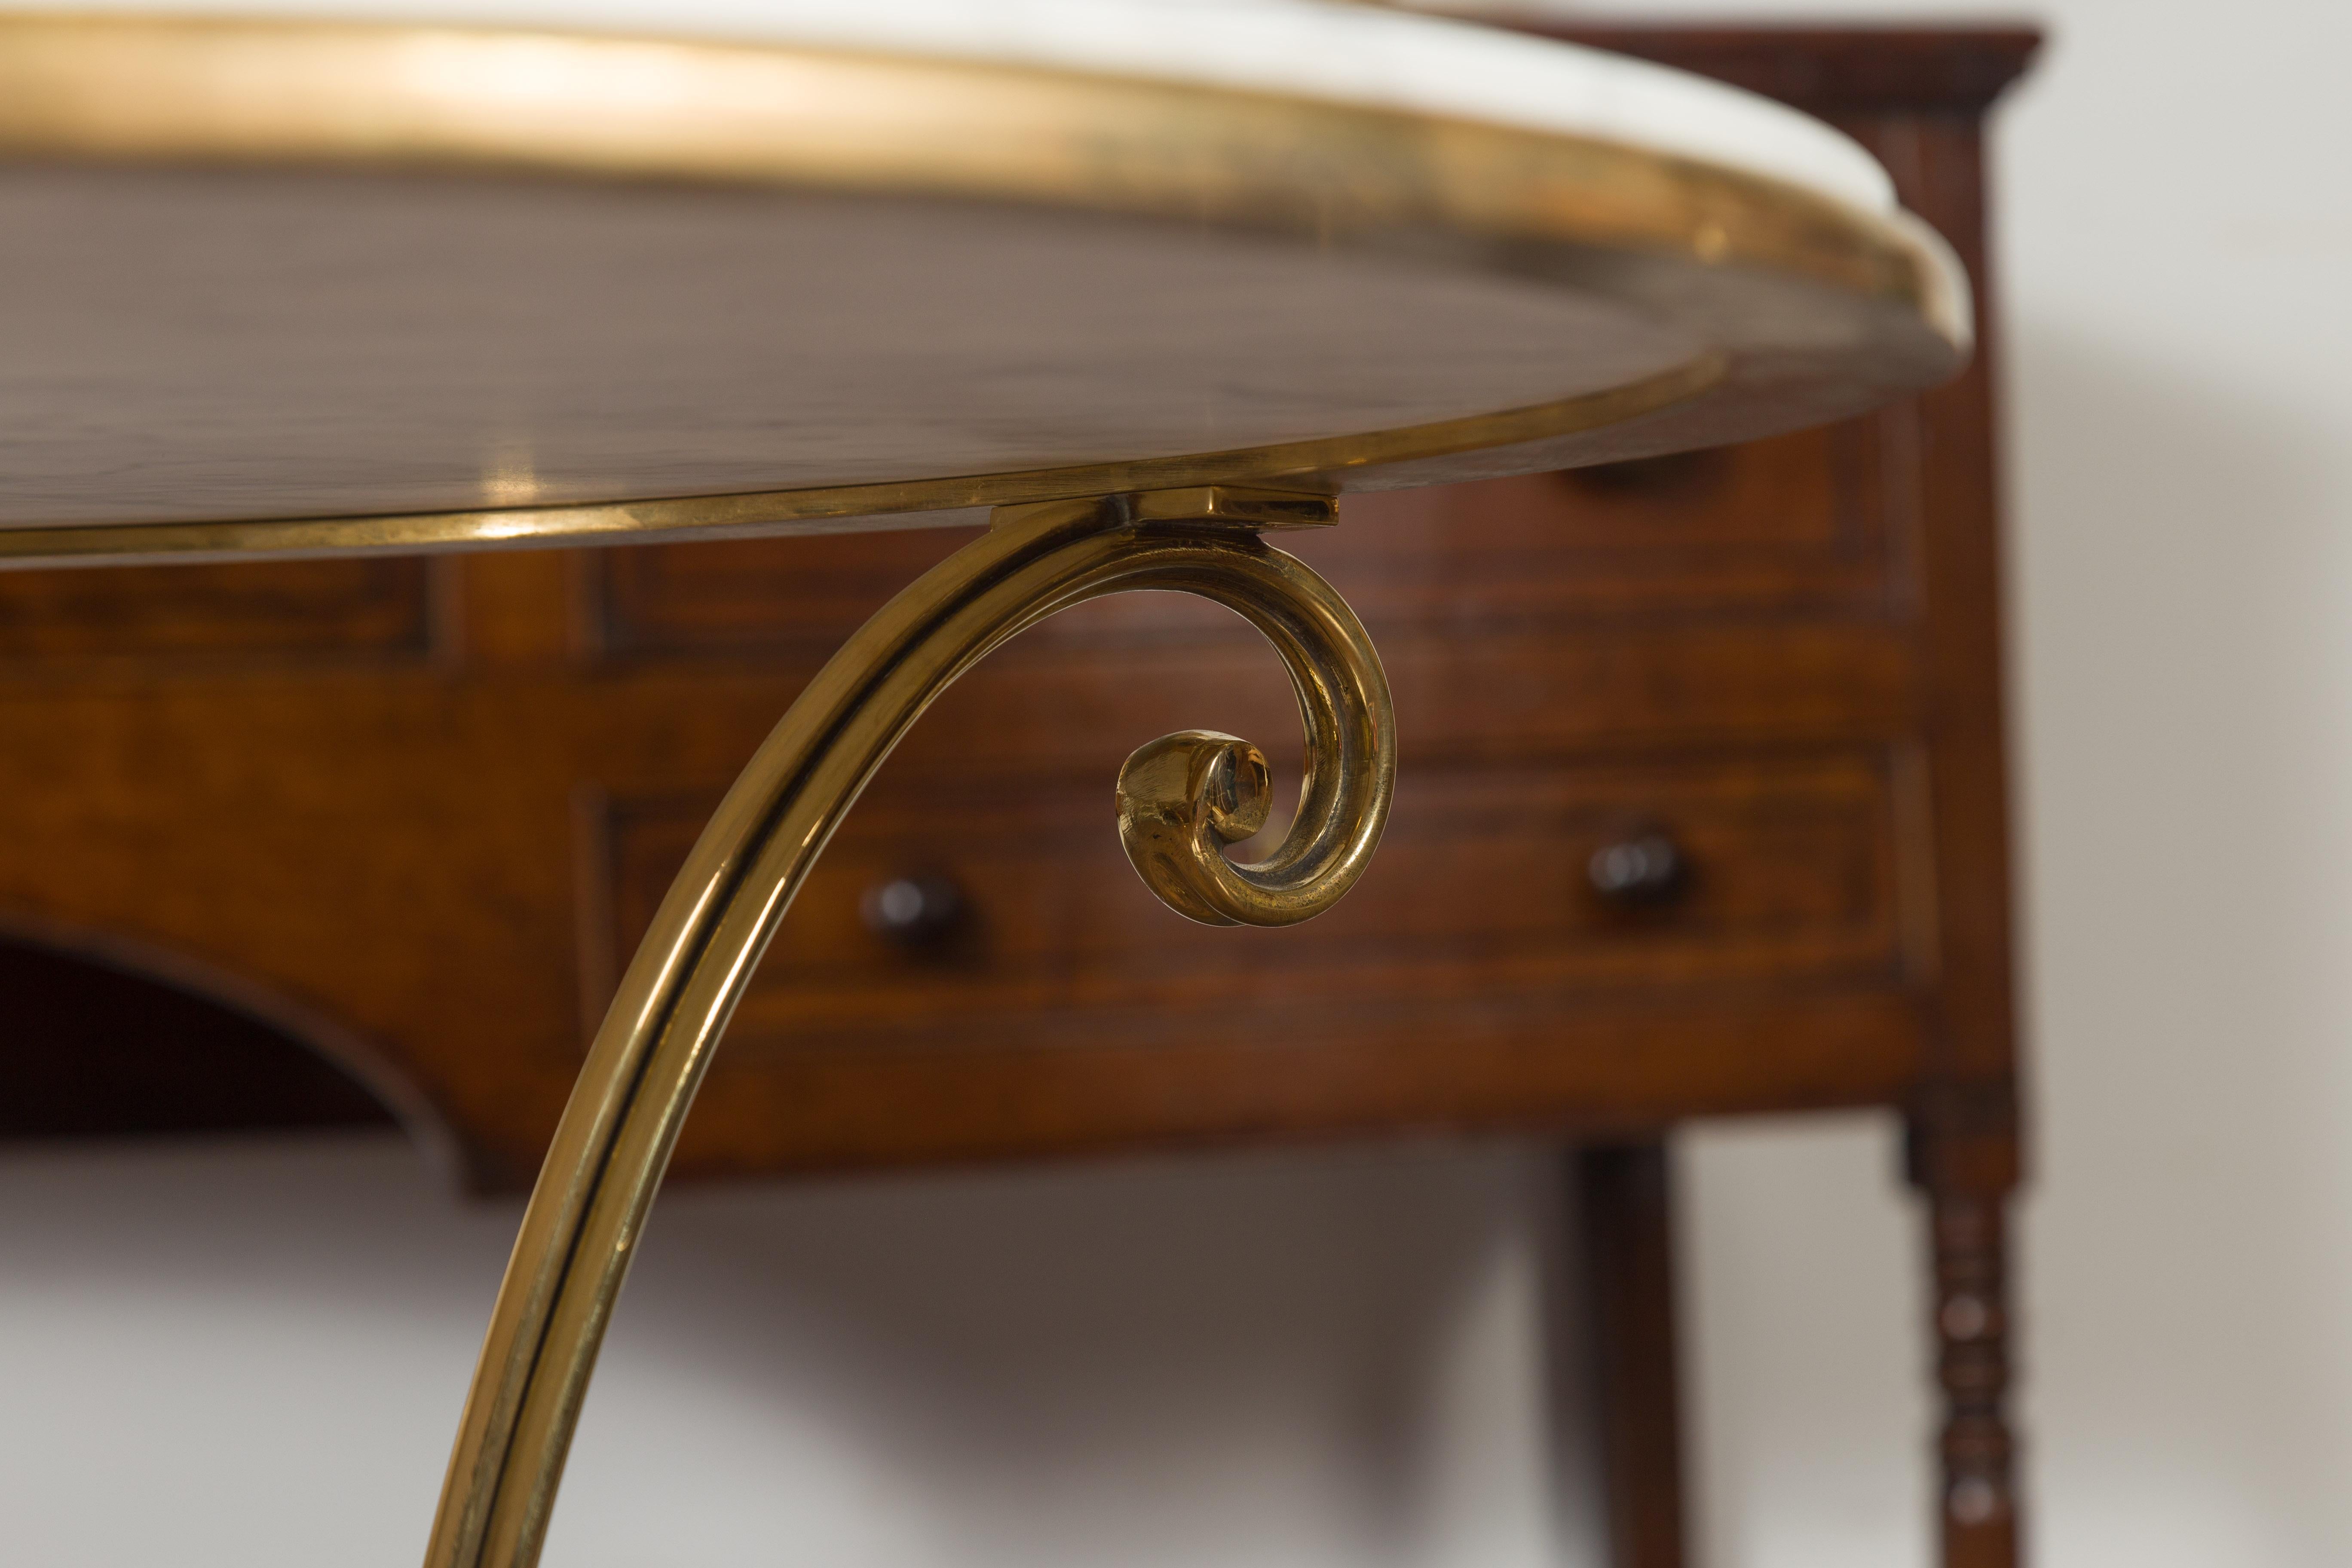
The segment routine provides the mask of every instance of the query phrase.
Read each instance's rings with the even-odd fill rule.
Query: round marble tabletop
[[[1764,434],[1855,412],[1951,374],[1969,352],[1966,279],[1939,240],[1896,207],[1882,170],[1837,132],[1759,98],[1649,65],[1469,25],[1301,0],[374,0],[364,22],[246,0],[224,21],[142,4],[0,16],[0,560],[203,556],[952,521],[1000,502],[1217,482],[1342,491],[1570,466]]]

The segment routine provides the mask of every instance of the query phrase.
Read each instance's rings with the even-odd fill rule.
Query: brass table
[[[1138,873],[1180,915],[1269,927],[1308,920],[1344,895],[1377,846],[1394,774],[1394,731],[1381,663],[1349,606],[1264,533],[1334,523],[1346,493],[1624,460],[1849,416],[1954,374],[1969,353],[1966,279],[1859,149],[1789,110],[1654,67],[1455,24],[1282,0],[1199,5],[1050,0],[1005,8],[904,2],[855,12],[786,5],[753,37],[688,9],[646,13],[667,37],[471,26],[45,13],[0,20],[0,563],[258,558],[991,521],[855,635],[793,706],[730,793],[667,896],[596,1038],[526,1213],[461,1426],[427,1560],[435,1568],[534,1563],[600,1340],[693,1092],[765,943],[858,792],[930,701],[988,652],[1061,608],[1128,589],[1179,590],[1225,605],[1260,628],[1289,668],[1307,739],[1297,806],[1276,850],[1244,865],[1225,852],[1267,825],[1275,794],[1264,755],[1234,736],[1190,730],[1146,745],[1119,773],[1117,826]]]

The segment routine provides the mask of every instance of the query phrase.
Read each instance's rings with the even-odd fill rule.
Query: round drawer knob
[[[909,950],[934,945],[952,932],[965,913],[965,900],[954,881],[938,874],[911,874],[895,877],[871,885],[860,899],[860,910],[866,923],[876,934]]]
[[[1605,841],[1595,849],[1587,863],[1587,879],[1594,892],[1610,902],[1628,905],[1663,901],[1679,894],[1686,881],[1688,868],[1685,855],[1673,837],[1663,830],[1648,830]]]

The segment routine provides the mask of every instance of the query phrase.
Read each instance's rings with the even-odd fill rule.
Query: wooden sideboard
[[[1409,1131],[1540,1135],[1568,1147],[1595,1290],[1613,1537],[1621,1568],[1683,1561],[1664,1133],[1686,1118],[1842,1106],[1899,1110],[1928,1215],[1941,1389],[1944,1561],[1966,1568],[2014,1562],[2002,1206],[2019,1173],[1990,353],[1957,384],[1857,423],[1696,456],[1349,501],[1339,530],[1287,537],[1363,614],[1392,678],[1403,757],[1392,822],[1373,868],[1337,911],[1294,931],[1202,929],[1163,910],[1126,866],[1112,825],[1110,781],[1129,748],[1168,729],[1210,725],[1289,751],[1297,722],[1280,666],[1237,619],[1196,601],[1136,595],[1064,615],[961,683],[891,762],[808,885],[740,1011],[677,1152],[679,1176],[824,1170]],[[529,1182],[621,962],[721,788],[821,660],[869,610],[964,536],[929,531],[499,556],[0,575],[0,779],[15,824],[0,860],[0,985],[16,1005],[0,1052],[0,1133],[47,1136],[401,1120],[450,1149],[478,1188]],[[1867,143],[1969,263],[1989,331],[1980,117],[2035,47],[2023,32],[1576,27],[1569,36],[1727,78],[1832,119]]]

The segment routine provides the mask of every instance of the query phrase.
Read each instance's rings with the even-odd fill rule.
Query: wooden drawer
[[[1352,895],[1318,921],[1283,932],[1199,928],[1161,909],[1123,862],[1102,780],[1031,779],[936,788],[919,772],[893,770],[848,819],[753,981],[677,1152],[686,1173],[816,1169],[1407,1129],[1639,1130],[1698,1112],[1887,1103],[1917,1071],[1916,868],[1901,770],[1882,748],[1765,756],[1683,755],[1632,763],[1433,772],[1406,776],[1381,853]],[[711,804],[705,796],[615,801],[600,815],[591,854],[609,898],[589,936],[593,1016]],[[945,875],[968,891],[968,919],[937,945],[908,951],[869,931],[858,909],[868,889],[909,872]],[[1692,868],[1679,899],[1619,908],[1592,893],[1584,868],[1596,847],[1649,826],[1672,832]]]
[[[1341,529],[1287,535],[1282,542],[1331,578],[1376,634],[1413,626],[1486,630],[1516,623],[1671,611],[1848,608],[1884,600],[1888,562],[1877,444],[1859,423],[1682,457],[1475,484],[1349,498]],[[616,657],[774,653],[823,657],[895,591],[971,536],[966,529],[640,547],[596,556],[593,620],[604,650]],[[1034,634],[1052,642],[1133,637],[1208,639],[1248,637],[1226,613],[1176,595],[1130,595],[1065,614]]]
[[[755,539],[620,548],[590,553],[591,620],[603,650],[616,657],[786,650],[823,659],[897,592],[972,537],[976,531],[958,528],[836,534],[798,539]]]
[[[1622,997],[1760,984],[1890,982],[1902,966],[1895,790],[1882,755],[1859,751],[1778,759],[1680,759],[1631,765],[1501,769],[1407,775],[1380,854],[1360,887],[1336,910],[1304,927],[1275,932],[1198,927],[1162,909],[1123,861],[1103,781],[962,780],[889,775],[860,804],[810,880],[748,994],[726,1047],[730,1058],[897,1039],[940,1049],[1035,1034],[1044,1016],[1115,1016],[1227,1019],[1255,1006],[1372,998],[1470,998],[1531,991]],[[610,900],[587,960],[601,1002],[709,811],[711,796],[614,802],[604,810],[595,852]],[[1686,858],[1687,875],[1668,897],[1628,905],[1595,892],[1587,868],[1597,849],[1653,829],[1670,835]],[[860,912],[869,891],[899,878],[933,878],[962,891],[963,918],[942,936],[911,946],[875,933]]]
[[[341,654],[422,656],[430,639],[429,563],[416,559],[348,559],[263,563],[0,573],[0,660],[337,655]]]
[[[1849,610],[1885,603],[1892,559],[1881,447],[1868,423],[1856,422],[1735,447],[1549,474],[1349,498],[1341,530],[1299,541],[1298,552],[1328,574],[1370,624],[1436,626],[1470,633],[1522,621],[1727,612]]]

